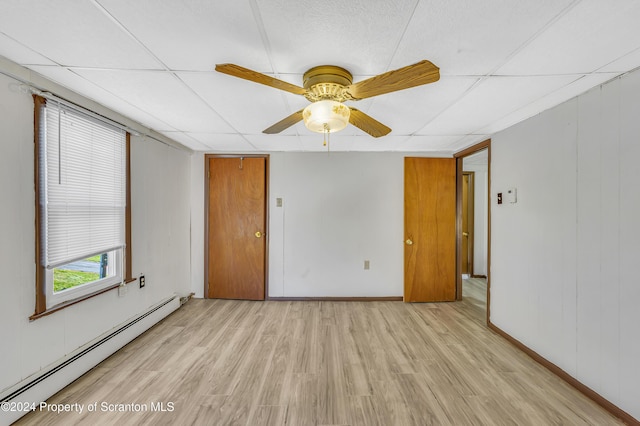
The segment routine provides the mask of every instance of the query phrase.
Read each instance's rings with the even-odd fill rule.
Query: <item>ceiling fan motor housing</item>
[[[303,76],[303,86],[307,91],[304,96],[311,102],[315,102],[321,100],[331,100],[339,102],[343,102],[352,98],[345,89],[352,84],[353,78],[350,72],[343,68],[337,66],[327,65],[323,65],[309,69]]]

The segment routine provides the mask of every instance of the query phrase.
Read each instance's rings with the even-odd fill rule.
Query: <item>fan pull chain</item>
[[[328,128],[328,124],[326,123],[324,123],[323,128],[324,126],[323,139],[323,146],[327,146],[327,142]]]
[[[323,128],[324,126],[324,130],[323,135],[324,135],[323,142],[323,146],[329,146],[327,145],[330,144],[330,128],[328,124],[326,123],[324,123]],[[328,147],[328,151],[330,148]]]

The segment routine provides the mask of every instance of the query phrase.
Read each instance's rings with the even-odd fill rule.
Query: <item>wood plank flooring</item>
[[[463,280],[463,298],[468,298],[475,299],[470,302],[477,305],[483,309],[486,309],[487,291],[487,282],[486,278],[468,278]]]
[[[22,425],[93,424],[142,425],[391,425],[610,425],[622,423],[485,327],[483,302],[467,296],[461,303],[407,304],[400,302],[261,302],[195,299],[51,398],[48,402],[89,405],[98,402],[98,412],[60,413],[32,412],[17,423]],[[122,412],[101,409],[102,404],[142,404]],[[150,404],[163,403],[164,411]]]

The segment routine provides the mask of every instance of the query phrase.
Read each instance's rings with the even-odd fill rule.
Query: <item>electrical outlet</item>
[[[145,281],[145,277],[144,275],[140,275],[139,280],[139,284],[140,288],[141,288],[145,287],[146,283]]]
[[[370,268],[370,262],[369,260],[365,260],[364,263],[364,268],[365,270],[369,270]]]

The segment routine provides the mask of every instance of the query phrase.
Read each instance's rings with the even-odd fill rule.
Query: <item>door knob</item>
[[[254,234],[256,238],[261,238],[263,234],[259,231],[256,231],[258,232],[254,232],[256,233]]]
[[[406,245],[412,245],[413,243],[414,242],[410,239],[408,239],[405,241]]]
[[[470,235],[466,232],[464,232],[461,234],[465,237],[468,237]]]

